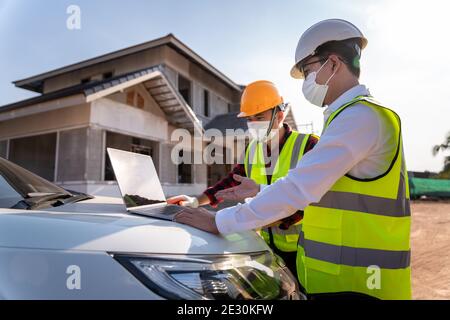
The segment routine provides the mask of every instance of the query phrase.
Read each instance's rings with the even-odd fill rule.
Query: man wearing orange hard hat
[[[309,134],[302,134],[291,129],[289,125],[284,122],[289,107],[284,102],[275,85],[271,81],[260,80],[249,84],[245,89],[241,98],[241,110],[237,117],[246,118],[251,140],[245,152],[244,164],[237,164],[229,175],[205,191],[200,196],[192,197],[181,195],[168,199],[168,203],[179,204],[190,207],[196,207],[208,204],[215,206],[221,201],[226,200],[242,201],[246,198],[253,197],[264,187],[287,175],[288,171],[296,166],[298,162],[307,151],[311,150],[318,140],[316,136]],[[296,275],[296,257],[298,237],[300,232],[300,225],[303,213],[300,211],[279,222],[261,229],[260,234],[276,253],[282,257],[291,271]]]

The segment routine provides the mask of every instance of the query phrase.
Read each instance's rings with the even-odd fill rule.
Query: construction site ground
[[[450,201],[414,201],[411,203],[412,215],[411,242],[412,258],[412,273],[413,299],[450,299]]]

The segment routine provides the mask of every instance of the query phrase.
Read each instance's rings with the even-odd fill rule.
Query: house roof
[[[218,115],[205,125],[204,128],[205,130],[212,129],[216,129],[220,130],[222,134],[226,134],[226,129],[243,129],[244,131],[248,130],[246,118],[238,118],[237,116],[239,112],[234,112]]]
[[[232,88],[240,91],[241,87],[197,54],[191,49],[172,34],[168,34],[168,35],[137,45],[116,51],[93,58],[76,63],[53,70],[24,79],[20,80],[14,81],[15,86],[25,89],[41,93],[43,92],[43,80],[62,74],[94,65],[100,63],[122,57],[142,51],[161,46],[167,45],[175,50],[179,53],[208,71]]]
[[[87,103],[109,95],[137,84],[143,84],[146,89],[165,114],[169,122],[173,125],[191,130],[196,130],[203,131],[200,122],[190,107],[179,93],[172,85],[158,66],[152,67],[114,77],[104,80],[85,84],[81,84],[18,102],[0,107],[0,113],[11,111],[51,100],[63,98],[79,94],[84,94]]]

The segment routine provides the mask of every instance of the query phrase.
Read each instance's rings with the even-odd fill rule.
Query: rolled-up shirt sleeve
[[[380,125],[378,117],[372,109],[363,105],[358,104],[344,110],[329,126],[313,150],[305,154],[295,169],[290,170],[287,176],[266,187],[260,191],[256,197],[248,199],[245,203],[218,211],[216,215],[216,224],[219,232],[225,234],[260,228],[287,217],[293,214],[298,210],[302,210],[311,203],[318,202],[337,180],[348,172],[358,163],[372,152],[379,138]]]

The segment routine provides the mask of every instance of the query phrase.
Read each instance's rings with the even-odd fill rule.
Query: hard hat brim
[[[277,105],[267,108],[264,109],[266,110],[261,110],[258,112],[249,113],[241,112],[236,116],[239,118],[241,118],[253,116],[266,111],[269,110],[277,108],[279,106],[277,103]]]
[[[292,78],[297,79],[303,79],[304,77],[303,73],[301,72],[297,66],[297,64],[295,64],[291,69],[290,74]]]

